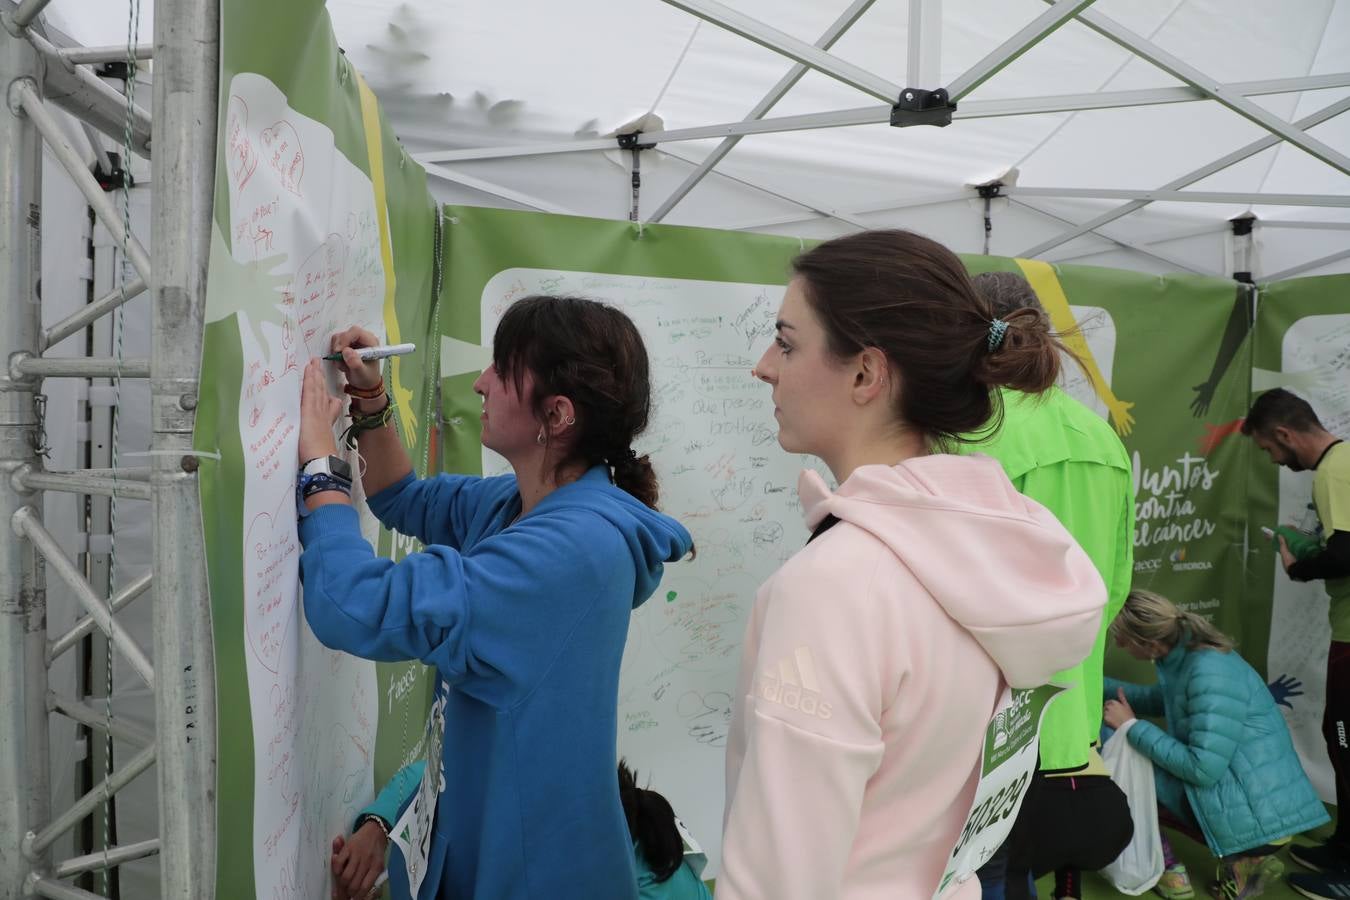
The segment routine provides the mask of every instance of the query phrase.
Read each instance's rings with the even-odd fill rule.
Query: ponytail
[[[1056,333],[1051,330],[1047,316],[1033,307],[1021,307],[986,323],[989,333],[986,352],[978,356],[973,375],[979,382],[994,387],[1004,387],[1030,394],[1042,393],[1054,385],[1059,374],[1062,354],[1069,353]]]
[[[613,473],[613,481],[616,486],[630,494],[650,508],[657,509],[659,493],[658,480],[648,455],[637,456],[631,448],[627,448],[620,454],[616,454],[617,458],[611,458],[608,463]]]
[[[1188,649],[1209,648],[1224,652],[1228,652],[1234,649],[1235,643],[1232,638],[1220,631],[1206,618],[1191,612],[1179,612],[1179,624],[1182,630],[1190,635]]]
[[[1234,649],[1234,641],[1202,616],[1181,610],[1167,598],[1151,591],[1137,589],[1131,591],[1119,615],[1109,626],[1114,637],[1138,644],[1158,644],[1170,650],[1185,639],[1188,649],[1211,649],[1226,653]]]
[[[640,852],[658,882],[665,882],[677,871],[683,861],[684,847],[683,840],[675,823],[675,814],[668,801],[657,792],[637,787],[635,774],[622,758],[618,765],[620,796],[631,838],[640,848]]]

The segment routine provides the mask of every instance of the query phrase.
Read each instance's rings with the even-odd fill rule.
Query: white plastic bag
[[[1140,895],[1152,889],[1164,872],[1164,864],[1152,762],[1129,744],[1126,736],[1129,727],[1135,723],[1131,722],[1115,732],[1102,748],[1101,755],[1114,781],[1126,795],[1134,826],[1133,838],[1117,859],[1101,871],[1119,892],[1130,895]]]

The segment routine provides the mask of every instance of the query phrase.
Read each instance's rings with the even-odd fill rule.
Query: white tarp
[[[340,43],[379,94],[397,131],[412,151],[508,146],[604,134],[653,109],[669,129],[740,121],[792,65],[785,57],[657,0],[511,0],[489,5],[471,0],[330,0],[328,5]],[[983,203],[965,199],[897,210],[907,201],[955,192],[1016,165],[1021,188],[1155,189],[1269,133],[1214,101],[961,120],[946,128],[867,125],[749,136],[664,221],[825,237],[857,227],[757,189],[762,188],[872,226],[898,225],[924,231],[965,252],[983,250]],[[1273,4],[1259,0],[1100,0],[1091,7],[1223,85],[1350,71],[1350,0]],[[475,187],[434,179],[435,190],[447,201],[511,207],[531,205],[601,217],[626,218],[631,199],[626,155],[592,152],[447,163]],[[964,102],[1175,87],[1182,82],[1073,20],[968,95]],[[1090,235],[1053,249],[1045,257],[1151,271],[1196,270],[1226,275],[1225,221],[1249,209],[1246,205],[1164,202],[1103,227],[1106,233],[1161,254],[1161,258]],[[942,17],[937,57],[935,88],[949,83],[1048,8],[1037,0],[927,1]],[[1285,143],[1190,185],[1190,190],[1350,196],[1350,176]],[[1350,207],[1257,206],[1251,208],[1264,222],[1331,222],[1332,228],[1261,227],[1258,276],[1277,274],[1346,249]],[[906,84],[909,1],[878,0],[829,52],[898,85]],[[1078,222],[1125,202],[1037,197],[995,203],[990,252],[1016,256],[1065,229],[1046,212]],[[815,42],[848,5],[847,0],[733,0],[727,5],[801,41]],[[642,215],[646,218],[717,142],[670,143],[642,155]],[[881,105],[880,100],[811,71],[769,113],[769,118]],[[125,8],[88,0],[54,3],[66,31],[85,44],[125,42]],[[1285,121],[1297,120],[1350,94],[1348,87],[1253,97],[1252,101]],[[1311,136],[1350,156],[1350,115],[1313,127]],[[1348,258],[1300,274],[1349,271]],[[148,2],[142,13],[142,40],[152,39]]]

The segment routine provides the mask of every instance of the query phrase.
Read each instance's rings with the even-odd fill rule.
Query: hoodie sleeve
[[[314,634],[325,646],[382,662],[415,659],[434,665],[446,680],[494,707],[505,708],[527,695],[598,599],[620,589],[630,597],[636,576],[631,555],[617,529],[591,511],[567,509],[526,517],[510,530],[481,540],[465,555],[447,546],[431,546],[396,563],[376,555],[360,535],[356,509],[344,504],[329,504],[301,520],[300,535],[304,548],[300,561],[305,615]]]
[[[717,884],[717,900],[830,900],[837,897],[858,826],[866,784],[879,765],[884,749],[880,725],[884,704],[883,674],[887,650],[863,608],[871,590],[842,598],[828,573],[806,570],[774,579],[756,605],[763,616],[759,634],[747,634],[747,642],[757,643],[757,664],[748,684],[750,696],[740,698],[744,716],[740,766],[728,804],[723,845],[723,869]]]
[[[1184,782],[1199,787],[1208,787],[1218,782],[1230,766],[1241,739],[1248,700],[1245,679],[1235,678],[1217,666],[1196,665],[1188,676],[1179,701],[1185,707],[1174,711],[1173,721],[1189,721],[1189,734],[1184,742],[1150,722],[1138,721],[1128,732],[1128,741],[1155,764]]]
[[[425,760],[420,760],[403,767],[397,772],[384,787],[373,802],[357,814],[357,819],[365,815],[371,814],[381,817],[391,828],[398,819],[401,812],[410,802],[418,788],[426,766]]]
[[[384,526],[415,538],[425,545],[438,544],[460,549],[470,521],[476,512],[481,513],[483,501],[495,498],[498,479],[487,479],[474,476],[443,475],[420,480],[411,473],[368,499],[368,506]]]
[[[1123,688],[1127,700],[1134,711],[1138,714],[1155,717],[1164,715],[1162,692],[1160,685],[1140,685],[1113,678],[1104,678],[1103,703],[1107,700],[1118,699],[1117,690]]]

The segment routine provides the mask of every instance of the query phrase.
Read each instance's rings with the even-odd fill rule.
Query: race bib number
[[[399,849],[405,862],[408,881],[412,897],[417,897],[426,872],[437,800],[444,787],[442,752],[444,735],[446,698],[450,686],[442,680],[427,725],[427,750],[426,765],[415,797],[391,830],[390,838]]]
[[[683,858],[696,876],[701,877],[707,863],[707,857],[705,853],[680,819],[676,816],[675,824],[683,845]]]
[[[972,805],[934,896],[938,899],[951,885],[966,882],[1002,846],[1012,827],[1038,764],[1038,733],[1046,709],[1062,688],[1048,685],[1031,690],[1006,689],[987,729],[981,763],[981,774]]]

